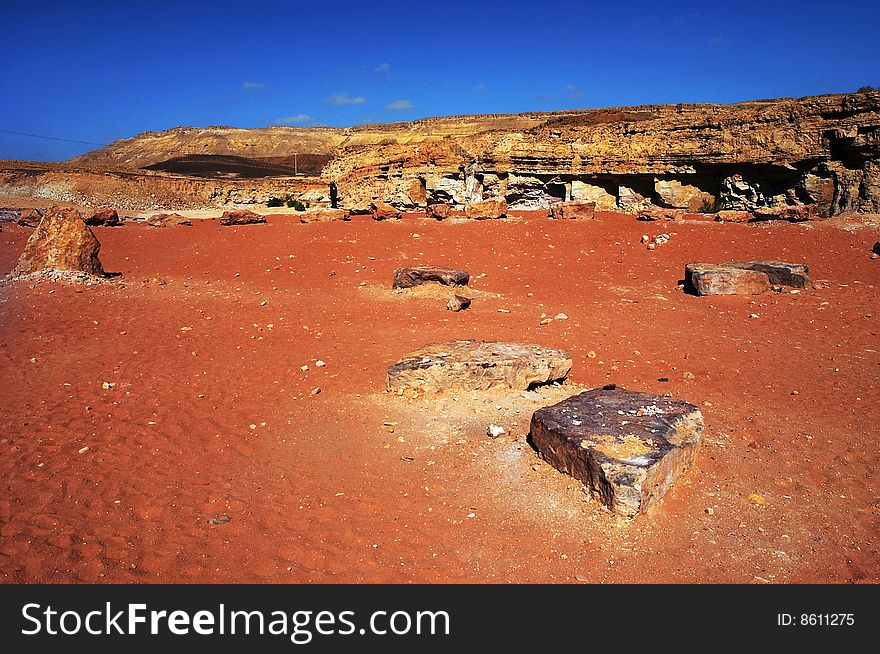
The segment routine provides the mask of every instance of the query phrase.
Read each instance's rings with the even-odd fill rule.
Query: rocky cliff
[[[286,177],[251,181],[232,196],[258,201],[273,190],[304,193],[315,203],[328,201],[315,186],[337,183],[341,206],[362,210],[375,198],[405,209],[424,207],[427,203],[446,201],[457,205],[488,198],[505,198],[511,209],[542,208],[562,199],[594,200],[600,209],[635,211],[649,204],[695,210],[742,209],[817,203],[821,215],[849,212],[880,212],[880,92],[745,102],[731,105],[701,104],[659,105],[516,115],[460,116],[343,129],[275,127],[262,129],[184,128],[142,134],[81,156],[70,164],[87,168],[96,165],[144,168],[189,155],[222,155],[290,165],[292,155],[307,155],[325,164],[311,186]],[[220,193],[209,199],[215,204],[232,200]]]

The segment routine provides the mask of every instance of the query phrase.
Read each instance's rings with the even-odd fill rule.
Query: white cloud
[[[251,81],[245,81],[241,86],[246,90],[262,90],[266,88],[266,85],[262,83]]]
[[[388,63],[384,62],[372,69],[376,73],[385,73],[389,71],[390,70],[390,66]]]
[[[366,98],[362,96],[357,96],[353,97],[346,94],[337,93],[326,98],[326,102],[335,105],[343,105],[362,104],[366,102]]]
[[[276,118],[274,121],[274,125],[296,125],[311,122],[312,120],[311,116],[301,113],[296,115],[285,117]]]
[[[584,97],[584,92],[572,84],[568,84],[564,87],[568,97],[573,98]]]
[[[407,110],[412,108],[412,102],[408,99],[395,100],[397,101],[392,102],[386,106],[386,109],[395,110]]]

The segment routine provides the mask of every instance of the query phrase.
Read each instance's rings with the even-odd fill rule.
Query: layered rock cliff
[[[164,132],[149,132],[83,155],[69,163],[87,169],[96,165],[146,168],[185,156],[220,155],[252,159],[289,166],[294,155],[313,157],[312,161],[327,162],[316,178],[275,177],[233,182],[229,192],[194,193],[213,204],[236,201],[262,202],[270,195],[296,194],[314,204],[328,203],[329,195],[320,190],[335,181],[341,206],[363,211],[374,198],[406,210],[443,200],[459,206],[477,200],[504,197],[512,209],[542,208],[562,199],[593,200],[599,209],[635,211],[649,204],[695,210],[742,209],[817,203],[821,215],[849,212],[880,212],[880,92],[747,102],[730,105],[702,104],[659,105],[516,115],[460,116],[343,129],[275,127],[262,129],[178,128]],[[169,177],[157,174],[148,184]]]

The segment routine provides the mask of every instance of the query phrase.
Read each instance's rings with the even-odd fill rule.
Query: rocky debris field
[[[375,222],[367,215],[302,225],[298,215],[268,215],[265,224],[239,229],[200,219],[187,228],[156,229],[141,221],[90,228],[99,242],[102,268],[117,274],[93,285],[65,283],[64,274],[44,270],[0,282],[0,402],[6,427],[0,439],[0,578],[7,582],[832,582],[878,582],[877,426],[880,422],[880,366],[876,313],[880,268],[870,256],[879,225],[854,218],[801,222],[713,222],[686,216],[649,235],[635,216],[596,211],[592,220],[549,220],[545,210],[528,214],[509,209],[505,220],[425,220],[423,213]],[[678,285],[685,265],[692,262],[806,262],[812,284],[775,293],[694,297]],[[553,407],[579,429],[582,472],[596,463],[623,503],[606,502],[609,486],[576,480],[574,464],[548,454],[532,419]],[[427,265],[468,271],[467,287],[432,283],[392,290],[394,270]],[[11,271],[41,230],[4,221],[0,235],[0,270]],[[388,389],[389,369],[405,374],[455,368],[454,359],[478,374],[437,376],[453,384]],[[610,407],[623,390],[648,394],[597,412],[580,407],[591,391]],[[489,343],[534,344],[511,363]],[[671,447],[688,446],[700,434],[696,455],[666,460]],[[620,433],[609,443],[593,420],[601,413]],[[446,309],[453,293],[475,301],[465,312]],[[454,387],[481,376],[494,381],[486,391]],[[664,422],[667,406],[677,406],[690,422]],[[638,458],[657,456],[657,476],[650,478]],[[545,366],[539,378],[502,371]]]

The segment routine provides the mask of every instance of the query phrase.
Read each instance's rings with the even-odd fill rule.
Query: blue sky
[[[242,1],[50,2],[0,0],[0,25],[4,26],[4,49],[0,62],[0,159],[63,160],[119,138],[180,125],[261,127],[279,124],[344,126],[467,113],[509,113],[653,103],[723,102],[853,91],[863,85],[880,86],[880,1],[845,2],[650,2],[428,1],[294,2]],[[8,133],[17,132],[89,143],[44,139]]]

